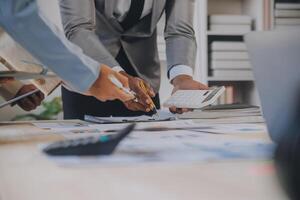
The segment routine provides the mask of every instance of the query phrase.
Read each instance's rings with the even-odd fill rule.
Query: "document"
[[[66,166],[87,165],[97,165],[101,166],[114,165],[130,165],[156,163],[185,163],[221,161],[230,160],[270,159],[273,153],[274,145],[269,141],[262,139],[248,139],[223,135],[219,135],[202,133],[185,130],[154,132],[136,131],[134,132],[122,142],[113,155],[109,156],[83,157],[67,157],[51,158],[60,165]]]
[[[267,133],[267,126],[266,128],[265,124],[246,124],[240,123],[238,124],[217,124],[211,125],[209,129],[194,129],[194,131],[217,134],[258,134],[263,133],[261,134]]]
[[[39,128],[46,129],[54,130],[69,129],[76,129],[84,127],[88,127],[88,123],[81,121],[76,122],[74,121],[51,121],[45,122],[41,121],[39,122],[31,123],[35,126]]]
[[[150,116],[142,115],[144,116],[126,117],[99,117],[87,115],[85,117],[85,121],[93,123],[101,124],[105,124],[124,123],[145,122],[150,122],[169,121],[173,121],[177,119],[176,115],[173,114],[168,111],[163,110],[159,110],[157,116]]]

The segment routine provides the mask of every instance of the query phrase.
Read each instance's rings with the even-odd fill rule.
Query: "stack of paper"
[[[211,15],[209,17],[210,31],[216,32],[227,33],[233,33],[244,34],[250,32],[252,29],[252,19],[250,16],[240,15]]]
[[[211,43],[211,65],[212,75],[215,77],[233,77],[231,78],[238,77],[249,78],[249,79],[253,77],[253,73],[252,73],[250,61],[246,46],[244,42],[224,41],[215,41]]]
[[[300,3],[276,3],[275,16],[275,29],[280,30],[300,29]]]
[[[207,110],[196,110],[192,112],[187,113],[177,116],[181,119],[196,119],[197,122],[214,123],[264,123],[264,119],[261,112],[260,108],[256,107],[240,109],[229,109]]]

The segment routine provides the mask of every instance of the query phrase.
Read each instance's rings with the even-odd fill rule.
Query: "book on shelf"
[[[239,51],[225,52],[227,51],[222,52],[221,51],[217,52],[212,52],[211,55],[212,60],[230,60],[228,61],[233,60],[249,60],[249,56],[248,52]]]
[[[282,31],[285,30],[300,30],[300,26],[292,25],[275,25],[274,29],[279,31],[282,30]]]
[[[234,104],[235,102],[235,90],[234,86],[233,86],[227,85],[229,86],[225,86],[225,91],[219,98],[215,104],[216,105],[221,105]]]
[[[236,77],[249,78],[253,78],[253,74],[252,70],[227,70],[220,69],[216,70],[212,70],[212,75],[215,77],[234,77],[238,78]]]
[[[300,17],[298,18],[276,18],[275,20],[275,24],[278,25],[300,25]]]
[[[225,104],[234,104],[235,102],[235,98],[234,100],[235,95],[234,90],[234,86],[226,86],[226,94],[225,92],[226,99]]]
[[[300,10],[275,10],[275,17],[288,18],[296,18],[300,17]]]
[[[219,25],[213,24],[211,25],[210,26],[210,31],[218,32],[223,33],[238,33],[245,34],[249,32],[251,32],[252,28],[251,29],[251,25]]]
[[[250,61],[214,61],[214,59],[211,63],[211,68],[213,69],[228,70],[243,69],[250,70],[252,69]]]
[[[239,42],[223,41],[214,41],[213,43],[212,41],[211,47],[212,51],[247,51],[247,48],[245,43],[243,42]]]
[[[276,3],[275,6],[276,9],[291,10],[300,10],[300,3]]]
[[[264,0],[264,20],[263,24],[264,30],[268,30],[271,29],[272,24],[271,9],[271,0]]]
[[[252,23],[252,18],[250,16],[242,15],[210,15],[209,18],[209,23],[212,24],[223,25],[227,24],[232,25],[251,25]]]

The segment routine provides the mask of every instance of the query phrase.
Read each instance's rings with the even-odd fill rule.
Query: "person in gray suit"
[[[138,88],[141,80],[148,83],[154,91],[143,95],[148,95],[152,97],[157,107],[160,107],[158,92],[160,85],[160,63],[158,55],[157,42],[157,24],[164,12],[166,17],[165,34],[168,71],[168,77],[174,86],[174,92],[180,89],[207,89],[207,86],[193,80],[192,76],[195,64],[196,48],[196,42],[193,27],[193,17],[195,0],[88,0],[84,1],[80,0],[60,0],[60,8],[65,35],[69,40],[82,48],[85,54],[98,61],[105,64],[122,73],[128,77],[131,88]],[[101,116],[127,116],[145,114],[148,110],[146,105],[138,105],[138,103],[130,102],[125,106],[117,101],[111,102],[100,102],[91,97],[86,97],[67,90],[63,88],[63,96],[65,119],[82,118],[86,114]],[[181,108],[171,108],[172,112],[182,113],[188,110]],[[144,112],[133,112],[129,110],[138,111]]]

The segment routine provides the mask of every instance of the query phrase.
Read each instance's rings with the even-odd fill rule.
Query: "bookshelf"
[[[251,27],[251,31],[259,31],[269,29],[266,25],[266,17],[270,18],[271,12],[266,13],[267,2],[271,6],[271,2],[266,1],[274,1],[272,0],[198,0],[196,3],[195,31],[196,30],[198,44],[197,67],[195,74],[195,78],[211,86],[225,85],[234,88],[233,97],[233,103],[244,103],[248,104],[259,105],[259,99],[255,87],[253,75],[242,76],[234,73],[225,75],[214,75],[212,71],[212,61],[213,59],[211,54],[212,50],[212,42],[224,42],[228,41],[233,42],[243,42],[243,37],[247,31],[234,31],[210,30],[210,16],[219,15],[237,15],[250,16],[252,20]],[[268,10],[271,10],[270,6]]]
[[[275,19],[276,3],[300,3],[300,0],[221,0],[196,0],[195,11],[195,25],[194,23],[198,45],[197,59],[196,69],[194,74],[194,78],[210,86],[215,86],[222,85],[235,87],[234,97],[235,102],[246,103],[256,105],[260,104],[256,90],[253,76],[236,76],[234,73],[229,76],[213,76],[211,73],[210,50],[211,52],[210,46],[213,41],[231,41],[242,42],[243,40],[244,32],[229,31],[225,32],[219,31],[214,31],[210,30],[209,21],[208,16],[213,15],[249,15],[253,20],[252,27],[252,31],[273,30],[275,29]],[[166,72],[166,61],[164,41],[163,37],[164,18],[163,16],[158,31],[159,35],[158,40],[160,57],[162,61],[162,71],[164,75]],[[173,88],[163,74],[162,79],[162,86],[160,94],[163,102],[170,94],[169,91]]]
[[[255,88],[253,75],[251,76],[238,76],[233,73],[229,76],[213,76],[211,73],[210,51],[210,46],[213,41],[229,41],[242,42],[245,31],[229,31],[225,32],[221,31],[214,31],[210,30],[208,16],[213,15],[245,15],[250,16],[252,20],[251,27],[253,31],[257,31],[269,29],[266,24],[267,20],[271,21],[271,1],[275,0],[196,0],[195,13],[195,20],[194,27],[198,44],[198,48],[196,64],[196,68],[194,74],[194,79],[211,86],[225,85],[226,86],[233,86],[235,90],[233,94],[234,103],[241,103],[259,105],[259,99]],[[163,35],[163,31],[165,22],[163,16],[158,26],[158,44],[159,54],[162,66],[162,76],[160,94],[162,102],[169,97],[172,88],[165,76],[166,70],[166,64],[165,45]],[[266,10],[270,10],[267,14]]]
[[[300,0],[270,0],[270,6],[271,6],[270,10],[271,16],[271,21],[270,19],[271,24],[270,26],[272,30],[285,31],[296,29],[300,30]]]

